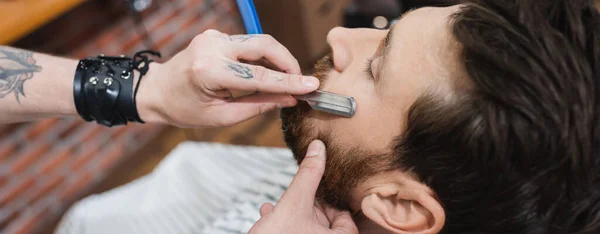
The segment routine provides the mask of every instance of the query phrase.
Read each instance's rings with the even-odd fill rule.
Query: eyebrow
[[[394,30],[401,20],[405,17],[411,13],[413,13],[416,8],[414,8],[407,11],[403,14],[400,17],[395,24],[391,27],[386,36],[383,42],[383,52],[381,66],[379,66],[380,72],[379,70],[379,74],[383,74],[381,72],[385,66],[388,59],[389,51],[391,50],[392,46],[392,39]]]

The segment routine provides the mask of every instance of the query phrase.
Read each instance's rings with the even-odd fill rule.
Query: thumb
[[[314,140],[309,146],[306,155],[300,164],[298,172],[292,181],[289,187],[283,195],[279,203],[286,208],[300,208],[300,209],[308,212],[312,212],[314,205],[314,198],[319,184],[324,172],[325,166],[326,151],[324,143],[319,140]]]

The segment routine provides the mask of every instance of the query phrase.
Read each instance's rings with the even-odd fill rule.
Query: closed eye
[[[366,64],[365,70],[364,70],[367,75],[373,80],[375,79],[374,77],[372,68],[373,58],[368,58],[366,63],[365,66]]]

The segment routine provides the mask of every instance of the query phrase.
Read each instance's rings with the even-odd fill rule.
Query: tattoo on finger
[[[275,74],[271,77],[275,80],[278,81],[282,81],[284,78],[285,77],[281,74]]]
[[[248,35],[237,35],[227,36],[226,38],[227,40],[232,41],[244,42],[256,37],[258,37],[258,35],[254,34],[250,34]]]
[[[233,62],[226,60],[222,60],[224,61],[226,65],[225,69],[226,69],[233,72],[236,76],[246,79],[250,79],[254,78],[254,76],[251,69],[247,66],[239,63]]]

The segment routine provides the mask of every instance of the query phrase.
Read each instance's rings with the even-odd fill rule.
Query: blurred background
[[[280,129],[278,112],[274,111],[233,127],[210,129],[180,129],[168,126],[145,124],[130,124],[125,127],[108,128],[76,119],[50,119],[20,124],[0,125],[0,233],[51,233],[62,215],[75,201],[95,193],[99,193],[129,182],[148,173],[178,144],[185,141],[206,141],[240,145],[253,145],[269,147],[285,147]],[[235,0],[0,0],[0,44],[77,59],[100,54],[113,55],[125,54],[131,56],[137,51],[150,48],[163,53],[163,62],[187,46],[194,36],[210,28],[230,34],[241,34],[245,33]],[[301,64],[305,73],[309,74],[315,61],[329,51],[325,38],[329,30],[337,26],[378,28],[385,29],[406,10],[427,5],[448,5],[457,1],[451,0],[254,0],[265,33],[272,35],[289,49]]]

